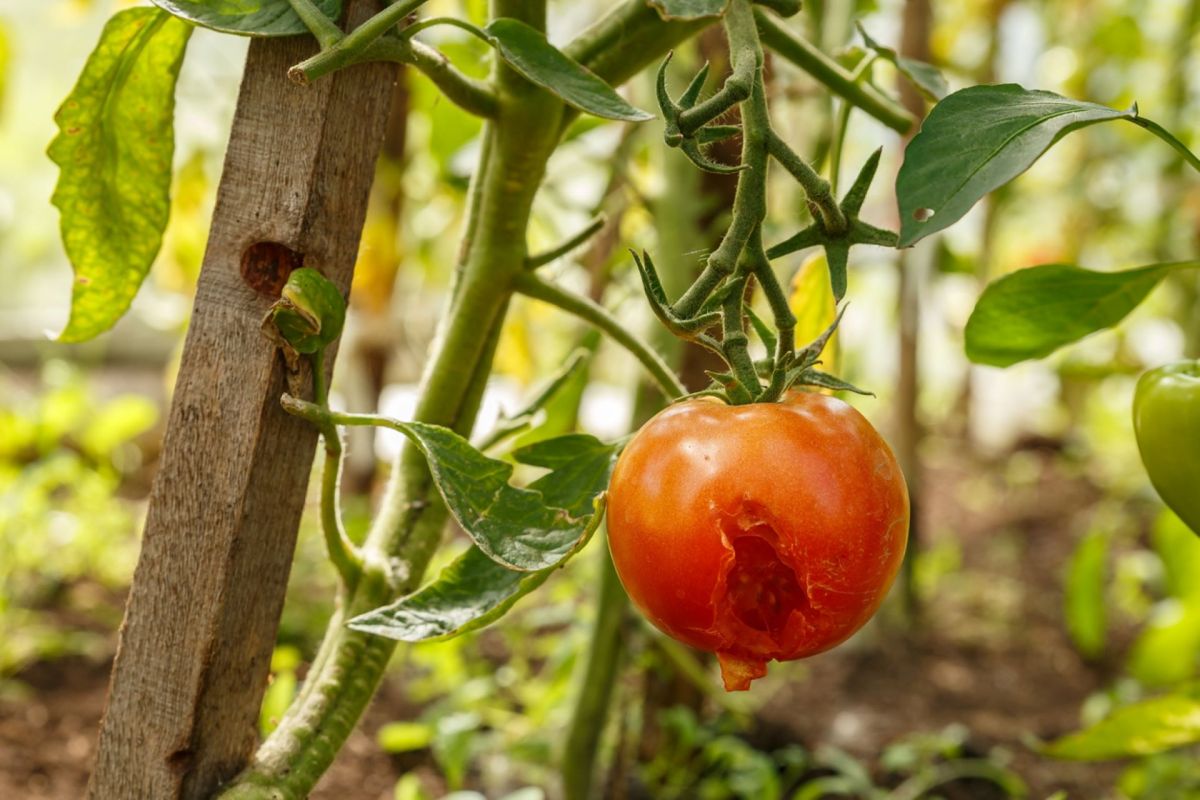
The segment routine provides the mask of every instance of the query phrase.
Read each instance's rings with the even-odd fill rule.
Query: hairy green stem
[[[467,112],[485,118],[494,118],[498,111],[498,97],[487,82],[466,75],[453,66],[445,55],[436,49],[418,41],[387,40],[378,42],[366,51],[363,61],[379,60],[392,61],[411,65],[431,80],[442,92],[445,97]]]
[[[316,39],[323,50],[332,47],[343,38],[343,33],[336,23],[332,20],[311,0],[288,0],[293,10]]]
[[[341,521],[339,494],[343,447],[339,432],[335,425],[327,423],[319,427],[324,444],[325,456],[323,463],[320,508],[321,526],[328,556],[339,574],[345,591],[352,591],[360,575],[361,565],[353,545],[345,533]],[[321,409],[329,410],[328,393],[325,369],[325,349],[319,349],[312,357],[312,366],[315,402]]]
[[[791,309],[788,297],[774,272],[766,255],[763,246],[760,226],[755,232],[747,248],[747,259],[752,273],[757,279],[772,310],[777,336],[776,351],[774,355],[775,364],[779,365],[793,354],[795,347],[795,328],[797,321]]]
[[[584,31],[564,49],[565,53],[608,82],[614,84],[621,84],[639,72],[649,63],[676,45],[716,22],[716,18],[704,18],[697,20],[664,22],[645,0],[624,0]],[[567,111],[567,121],[574,119],[574,111]]]
[[[748,337],[745,330],[744,309],[746,288],[748,281],[748,275],[740,270],[732,280],[732,285],[727,287],[722,309],[723,326],[722,353],[731,367],[739,385],[729,393],[731,398],[735,403],[751,402],[756,399],[760,392],[760,383],[748,347]]]
[[[603,228],[607,221],[607,217],[602,214],[593,220],[584,228],[555,247],[545,252],[528,256],[526,263],[527,268],[534,269],[559,259],[582,245]]]
[[[673,312],[681,318],[692,318],[726,275],[732,274],[753,231],[765,219],[766,209],[767,136],[770,130],[762,81],[762,53],[748,1],[734,0],[726,13],[725,24],[735,76],[748,70],[751,76],[749,102],[743,104],[743,126],[742,169],[736,189],[731,223],[717,248],[709,256],[701,276],[674,305]]]
[[[899,133],[907,133],[918,121],[901,106],[871,87],[857,83],[852,74],[818,48],[798,35],[783,23],[760,11],[756,11],[755,16],[762,42],[781,57],[809,73],[812,77],[849,102]]]
[[[361,55],[385,34],[428,0],[398,0],[372,16],[348,34],[342,35],[339,29],[335,37],[326,29],[319,32],[297,8],[297,12],[317,37],[322,47],[321,52],[289,71],[289,75],[295,80],[306,83],[361,60]],[[305,5],[312,6],[312,11],[324,18],[323,14],[308,0],[289,0],[294,8]]]
[[[599,304],[586,297],[569,292],[528,271],[515,277],[514,286],[518,292],[532,298],[551,304],[588,322],[604,332],[635,356],[653,378],[665,396],[670,400],[678,399],[687,393],[679,379],[653,348],[644,342]]]
[[[832,193],[836,196],[838,192],[842,158],[846,136],[848,132],[850,115],[855,106],[850,102],[843,100],[836,116],[834,124],[834,130],[829,152],[829,180]],[[871,67],[878,58],[876,53],[868,51],[856,67],[850,77],[859,84],[868,73]]]
[[[772,131],[769,135],[768,145],[770,154],[800,183],[810,202],[815,208],[826,230],[835,234],[844,233],[848,228],[848,222],[844,214],[832,192],[830,183],[823,178],[802,158],[797,154],[776,134]]]

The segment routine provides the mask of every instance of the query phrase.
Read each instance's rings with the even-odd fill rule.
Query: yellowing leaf
[[[117,13],[109,20],[77,83],[55,116],[59,131],[47,153],[61,170],[52,201],[60,210],[63,244],[75,272],[70,319],[59,340],[69,342],[86,340],[110,328],[128,308],[158,252],[169,213],[169,194],[174,146],[174,97],[176,80],[192,27],[156,8],[137,7]]]
[[[795,338],[797,346],[801,347],[818,338],[834,321],[837,313],[832,291],[829,271],[825,255],[821,252],[812,255],[804,261],[792,280],[789,301],[790,306],[797,319]],[[821,372],[836,373],[838,364],[838,337],[836,332],[830,339],[823,353]]]

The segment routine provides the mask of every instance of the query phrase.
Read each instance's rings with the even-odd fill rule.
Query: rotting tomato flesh
[[[905,482],[894,456],[880,435],[858,411],[834,397],[797,391],[782,402],[732,406],[708,399],[688,400],[667,408],[643,426],[624,450],[613,472],[608,501],[608,541],[617,571],[631,599],[661,631],[688,645],[718,654],[726,690],[747,690],[752,680],[765,675],[767,661],[796,659],[819,653],[845,640],[868,620],[881,604],[900,567],[907,539],[910,509]]]

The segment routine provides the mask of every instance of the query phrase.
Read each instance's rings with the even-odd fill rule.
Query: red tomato
[[[615,467],[608,496],[608,539],[616,569],[631,599],[659,629],[683,643],[718,654],[726,690],[743,690],[765,673],[768,660],[791,660],[819,653],[845,640],[871,617],[883,600],[901,564],[908,534],[909,506],[906,485],[895,458],[881,436],[859,412],[837,398],[798,391],[783,402],[731,406],[712,400],[689,400],[670,407],[649,421],[626,446]]]

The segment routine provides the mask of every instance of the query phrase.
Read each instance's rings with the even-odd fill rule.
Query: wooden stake
[[[98,800],[205,798],[243,767],[256,743],[258,718],[317,437],[312,427],[285,414],[278,404],[286,383],[282,361],[259,327],[287,272],[301,263],[319,269],[346,291],[351,279],[374,166],[384,132],[395,70],[394,65],[366,65],[345,70],[305,88],[287,81],[287,68],[314,53],[308,36],[251,42],[195,303],[173,399],[162,459],[152,492],[142,548],[122,628],[89,796]],[[356,24],[378,9],[378,0],[350,0],[348,18]]]

